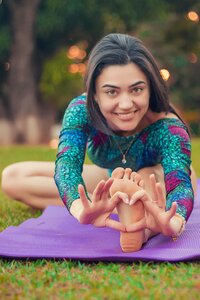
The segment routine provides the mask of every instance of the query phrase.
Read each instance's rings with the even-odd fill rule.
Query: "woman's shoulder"
[[[63,119],[63,124],[68,125],[69,123],[72,124],[77,123],[84,124],[88,123],[88,119],[86,105],[86,95],[84,94],[81,95],[71,100],[68,106],[65,111]]]
[[[149,126],[149,128],[147,128],[146,134],[157,144],[162,145],[166,144],[169,146],[170,143],[177,143],[177,141],[181,142],[190,142],[190,137],[187,126],[186,125],[182,120],[175,116],[171,116],[171,117],[160,118]]]
[[[180,138],[185,140],[189,140],[190,138],[189,131],[187,126],[178,116],[173,113],[157,113],[155,114],[151,114],[148,119],[149,123],[139,134],[141,138],[144,136],[147,138],[150,138],[153,142],[153,140],[157,142],[157,143],[160,141],[164,142],[164,140],[170,140],[174,137],[175,139]]]
[[[86,94],[84,93],[74,98],[70,101],[68,106],[67,109],[68,109],[79,106],[85,106],[86,104]]]
[[[179,127],[184,129],[187,130],[187,125],[183,122],[184,121],[175,114],[170,112],[166,114],[165,112],[157,113],[151,112],[148,116],[148,120],[149,124],[147,125],[145,129],[150,130],[159,130],[171,128],[173,126]]]

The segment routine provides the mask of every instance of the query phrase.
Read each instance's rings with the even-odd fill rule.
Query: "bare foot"
[[[111,175],[115,179],[110,189],[110,195],[112,196],[118,191],[124,192],[124,193],[128,194],[129,198],[137,191],[142,188],[143,183],[140,176],[129,168],[124,169],[122,168],[116,168]],[[140,220],[145,216],[145,212],[144,207],[142,201],[138,201],[132,206],[121,201],[118,205],[117,209],[120,221],[126,226],[127,225],[132,224]],[[120,232],[120,244],[123,252],[134,252],[140,250],[144,241],[145,241],[145,237],[144,230],[133,232],[127,233],[129,232]]]

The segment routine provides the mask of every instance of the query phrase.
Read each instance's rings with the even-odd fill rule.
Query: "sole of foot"
[[[123,168],[118,168],[113,172],[112,177],[115,179],[110,189],[111,196],[118,192],[118,191],[126,193],[130,197],[137,191],[142,188],[131,179],[131,170],[126,168],[125,172]],[[120,222],[126,226],[127,225],[133,224],[144,218],[145,214],[144,207],[142,201],[138,200],[135,204],[131,205],[125,203],[121,201],[117,206],[117,210],[119,217]],[[140,250],[145,239],[145,230],[138,230],[140,231],[133,232],[127,233],[129,232],[120,232],[120,245],[123,252],[134,252]]]

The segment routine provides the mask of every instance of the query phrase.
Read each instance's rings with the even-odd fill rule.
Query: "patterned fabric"
[[[129,167],[137,172],[142,168],[159,164],[163,166],[167,194],[166,205],[168,211],[175,200],[178,205],[177,212],[187,220],[192,212],[194,196],[190,178],[190,167],[191,161],[190,157],[191,149],[191,145],[186,126],[178,119],[174,118],[165,118],[159,120],[132,136],[107,135],[92,127],[87,114],[86,105],[86,95],[81,95],[71,101],[64,115],[56,162],[55,179],[60,195],[65,205],[69,210],[73,201],[79,198],[78,189],[78,184],[84,184],[83,179],[81,175],[85,156],[86,149],[89,156],[93,163],[103,168],[109,169],[110,174],[115,167]],[[122,164],[122,155],[117,144],[119,144],[124,153],[133,138],[133,142],[126,156],[126,165]]]

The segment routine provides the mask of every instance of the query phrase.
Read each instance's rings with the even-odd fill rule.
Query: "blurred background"
[[[0,145],[21,144],[48,144],[53,148],[57,147],[57,139],[63,114],[70,100],[84,91],[83,78],[89,52],[98,40],[106,34],[113,32],[127,33],[139,37],[151,51],[158,61],[162,75],[169,85],[171,101],[177,106],[184,118],[189,124],[194,137],[200,135],[200,81],[199,77],[200,61],[200,0],[103,0],[99,1],[89,0],[0,0]]]

